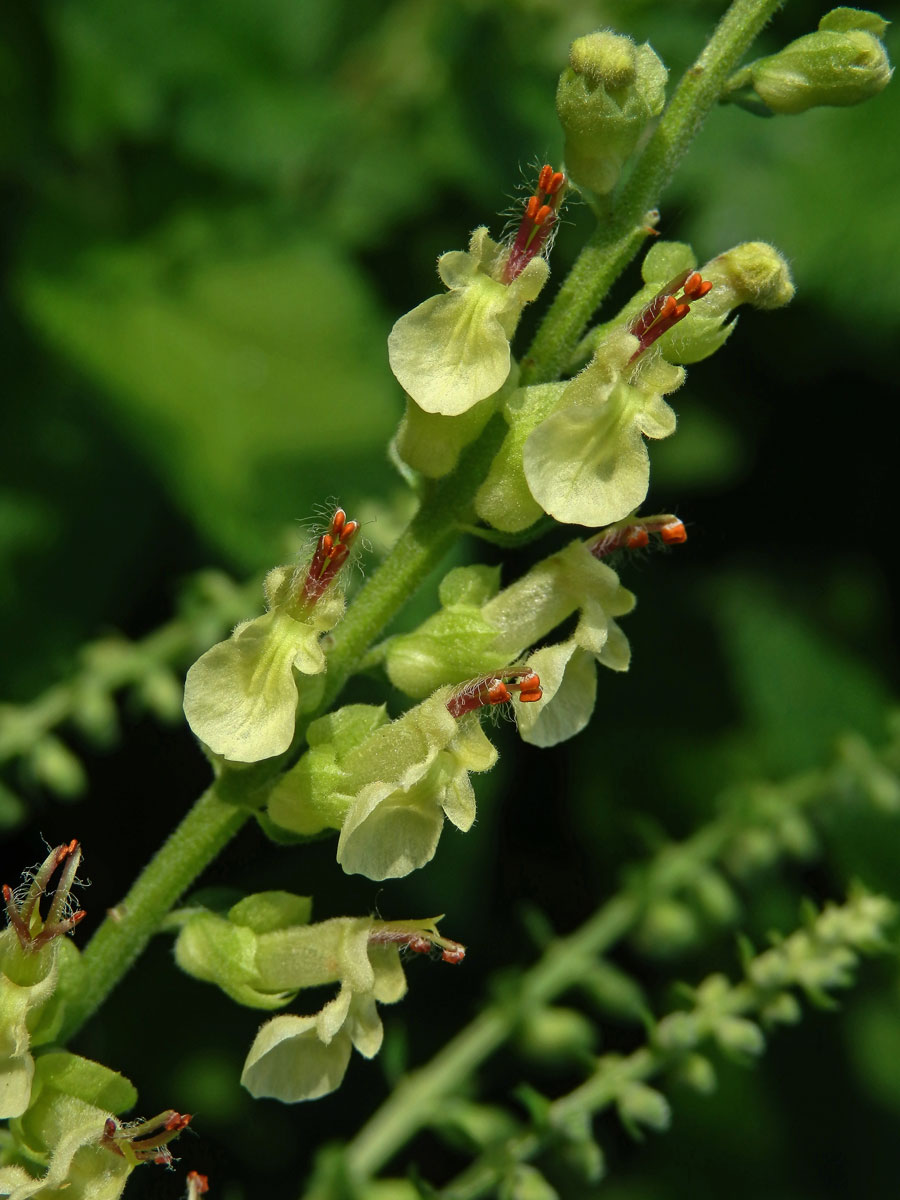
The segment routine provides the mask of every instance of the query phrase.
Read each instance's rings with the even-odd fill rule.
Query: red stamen
[[[689,303],[700,299],[711,290],[712,282],[703,280],[699,272],[688,270],[670,280],[629,324],[628,330],[639,339],[640,345],[632,357],[632,362],[660,337],[690,312]]]
[[[443,960],[455,964],[461,962],[465,956],[466,950],[462,944],[442,937],[438,934],[436,922],[442,918],[438,917],[431,921],[419,923],[414,921],[400,922],[394,925],[383,923],[375,927],[369,935],[369,944],[397,944],[419,954],[430,954],[432,950],[439,949]]]
[[[164,1125],[165,1130],[179,1132],[188,1126],[192,1118],[192,1114],[180,1114],[174,1111]]]
[[[347,520],[343,509],[338,508],[331,521],[329,530],[320,537],[307,572],[303,587],[303,598],[310,603],[314,603],[324,592],[332,582],[348,556],[351,545],[359,528],[358,522]]]
[[[660,528],[659,531],[662,541],[667,544],[679,544],[684,543],[687,539],[687,534],[686,529],[682,521],[676,520]]]
[[[447,702],[446,706],[451,715],[458,718],[479,708],[509,702],[517,695],[521,702],[532,702],[541,698],[540,680],[538,675],[526,668],[507,668],[493,676],[482,677],[467,684]]]
[[[563,173],[555,171],[546,163],[539,172],[536,190],[526,203],[524,212],[503,271],[502,281],[508,284],[518,277],[531,260],[542,251],[556,222],[558,212],[564,196],[566,179]]]
[[[687,533],[683,522],[672,514],[661,514],[643,518],[629,518],[610,526],[585,544],[592,555],[599,560],[624,547],[631,549],[642,548],[649,544],[649,534],[657,533],[665,544],[679,544],[687,540]]]
[[[76,880],[76,873],[81,858],[80,843],[74,839],[68,843],[53,848],[31,878],[26,897],[17,903],[15,894],[9,885],[2,885],[2,894],[10,925],[14,930],[22,948],[28,951],[37,951],[53,939],[69,932],[85,917],[85,910],[79,910],[69,916],[64,915],[69,901],[70,890]],[[64,864],[47,916],[40,912],[40,901],[46,894],[52,875]]]

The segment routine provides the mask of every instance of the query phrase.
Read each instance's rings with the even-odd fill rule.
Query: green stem
[[[725,84],[753,41],[784,0],[735,0],[726,12],[704,50],[682,78],[657,127],[636,164],[611,213],[583,249],[549,309],[522,364],[521,385],[546,382],[560,377],[566,370],[572,354],[588,322],[614,282],[629,263],[649,233],[648,218],[668,184],[680,160],[723,91]]]
[[[203,869],[211,862],[251,816],[249,811],[224,802],[217,796],[217,784],[213,784],[203,794],[144,869],[126,896],[107,916],[87,946],[83,956],[83,982],[77,991],[66,998],[66,1021],[61,1041],[72,1037],[101,1005],[143,950],[164,917]]]

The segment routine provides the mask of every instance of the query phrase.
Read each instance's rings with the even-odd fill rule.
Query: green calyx
[[[575,184],[599,197],[608,195],[616,185],[625,163],[635,150],[649,122],[660,114],[665,102],[666,68],[648,44],[637,45],[630,38],[605,31],[600,31],[575,40],[571,47],[569,65],[560,76],[556,98],[557,112],[565,134],[564,156],[568,175]]]
[[[876,13],[842,6],[826,14],[819,23],[818,30],[793,41],[776,54],[757,60],[735,73],[722,100],[736,103],[760,115],[795,115],[820,106],[849,106],[864,102],[882,91],[890,80],[892,68],[881,39],[889,23]]]

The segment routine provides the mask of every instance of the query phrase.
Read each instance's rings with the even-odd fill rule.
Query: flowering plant
[[[838,7],[781,49],[741,66],[779,0],[735,0],[677,85],[654,47],[606,29],[575,39],[555,93],[563,160],[539,167],[509,229],[493,238],[487,212],[436,260],[440,289],[393,322],[381,364],[392,373],[397,426],[388,450],[415,512],[389,545],[373,546],[393,517],[383,496],[377,515],[329,502],[324,525],[261,581],[240,589],[210,578],[177,619],[141,643],[97,642],[62,701],[1,714],[0,749],[61,793],[79,789],[81,767],[51,727],[69,715],[101,739],[115,726],[114,691],[127,685],[161,716],[184,711],[192,758],[209,772],[208,787],[85,942],[79,841],[65,841],[3,893],[8,925],[0,941],[0,1196],[116,1200],[136,1172],[190,1158],[180,1189],[190,1200],[227,1183],[182,1136],[193,1118],[169,1107],[148,1120],[127,1117],[138,1097],[128,1078],[91,1057],[117,1053],[96,1020],[109,995],[158,934],[172,949],[154,968],[176,980],[132,1043],[168,1056],[192,1006],[234,1023],[236,1056],[203,1094],[204,1057],[182,1044],[184,1070],[169,1077],[199,1111],[225,1094],[231,1115],[254,1099],[293,1105],[340,1093],[360,1100],[377,1074],[352,1056],[383,1061],[389,1093],[346,1144],[315,1149],[308,1200],[410,1200],[421,1195],[538,1200],[589,1194],[606,1169],[592,1120],[610,1106],[630,1133],[670,1124],[669,1079],[706,1093],[715,1085],[718,1051],[746,1061],[762,1053],[769,1031],[800,1018],[798,994],[820,1003],[851,982],[860,956],[889,948],[896,907],[883,880],[860,879],[840,904],[820,896],[800,927],[759,952],[748,941],[738,982],[717,969],[688,990],[682,1009],[654,994],[654,974],[609,957],[625,937],[634,959],[670,960],[714,944],[716,931],[785,916],[755,907],[751,880],[787,857],[828,859],[817,819],[838,798],[871,822],[900,811],[898,752],[847,735],[830,766],[738,789],[682,843],[661,836],[635,766],[634,802],[613,811],[608,797],[626,783],[617,712],[634,703],[642,679],[622,679],[656,637],[659,660],[675,645],[685,675],[707,654],[708,636],[655,599],[635,568],[641,550],[684,546],[689,523],[661,506],[678,473],[656,470],[691,419],[691,390],[707,359],[728,362],[740,309],[779,310],[795,296],[786,253],[765,241],[724,237],[704,263],[657,208],[686,149],[716,105],[731,122],[862,103],[889,83],[885,20],[873,13]],[[535,965],[498,979],[489,1002],[451,1041],[445,1009],[461,1005],[465,946],[438,930],[466,926],[481,953],[500,960],[516,935],[511,906],[465,895],[467,872],[484,856],[503,776],[520,825],[536,824],[523,899],[548,909],[540,890],[567,807],[560,744],[569,742],[596,812],[582,830],[592,880],[622,873],[621,808],[645,821],[656,852],[572,933],[558,936],[539,912],[525,918],[543,951]],[[327,426],[316,467],[349,464],[358,416],[313,385],[309,429]],[[677,706],[649,692],[634,724],[632,749],[656,739],[674,780],[683,763]],[[542,1066],[545,1095],[525,1084],[512,1109],[477,1071],[490,1056],[511,1045]],[[469,1164],[406,1158],[386,1180],[377,1176],[424,1129],[437,1130]],[[279,306],[264,326],[262,360],[229,360],[253,383],[279,370]],[[98,810],[130,867],[134,849],[124,806]],[[568,273],[565,223],[581,215],[597,223]],[[245,297],[237,286],[220,309],[198,283],[196,294],[226,333]],[[776,621],[754,593],[746,663]],[[396,1015],[420,992],[429,1009],[407,1040]],[[383,909],[417,910],[421,888],[448,917],[383,917]],[[709,777],[753,759],[744,743],[726,746]],[[674,579],[691,546],[653,564],[654,579]],[[430,1063],[411,1070],[418,1034],[440,1047]],[[577,875],[575,849],[551,890],[556,901]],[[219,886],[194,886],[233,841],[238,848],[223,855]],[[340,357],[353,358],[353,314],[343,317]],[[274,1127],[291,1141],[290,1109],[272,1105]],[[440,572],[436,605],[409,601]],[[271,1194],[266,1164],[252,1166],[255,1194]],[[308,293],[324,307],[336,268]],[[598,1056],[598,1022],[618,1049]],[[753,330],[770,318],[751,311],[739,319]],[[765,676],[759,710],[779,687]],[[640,280],[622,274],[640,254]]]

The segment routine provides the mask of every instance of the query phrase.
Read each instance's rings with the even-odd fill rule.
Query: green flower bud
[[[556,1062],[582,1058],[593,1051],[596,1043],[596,1031],[592,1022],[577,1010],[556,1006],[542,1008],[532,1014],[526,1021],[519,1034],[519,1045],[524,1054],[536,1059]]]
[[[669,1051],[682,1051],[691,1049],[697,1045],[702,1035],[701,1025],[696,1014],[691,1012],[676,1011],[662,1018],[658,1023],[654,1031],[654,1041],[663,1049]]]
[[[708,1096],[715,1091],[717,1081],[715,1070],[712,1063],[706,1056],[694,1053],[687,1056],[679,1065],[677,1075],[679,1081],[701,1095]]]
[[[634,935],[635,942],[642,952],[659,957],[667,957],[675,955],[696,943],[699,931],[697,918],[688,906],[674,899],[661,899],[651,903]]]
[[[641,1083],[630,1083],[623,1088],[617,1098],[617,1106],[620,1117],[627,1128],[633,1129],[639,1126],[645,1126],[655,1131],[662,1132],[669,1128],[671,1121],[671,1108],[668,1101],[658,1090]]]
[[[511,282],[502,281],[506,251],[489,237],[483,226],[472,233],[469,250],[445,253],[438,261],[438,273],[449,291],[423,302],[396,322],[388,338],[389,363],[395,376],[414,402],[425,411],[449,417],[459,416],[499,390],[507,380],[512,363],[509,343],[525,304],[536,299],[548,276],[547,262],[535,256]]]
[[[764,1006],[761,1012],[762,1019],[767,1025],[784,1024],[796,1024],[801,1019],[802,1011],[799,1002],[793,994],[785,991],[778,994]]]
[[[636,45],[630,38],[605,31],[599,31],[576,40],[570,48],[569,66],[561,74],[556,97],[557,112],[565,134],[565,159],[567,172],[574,183],[598,196],[606,196],[615,187],[625,163],[635,150],[650,121],[661,113],[665,100],[666,69],[649,44]]]
[[[756,1057],[765,1049],[765,1039],[758,1025],[745,1018],[734,1016],[722,1016],[714,1023],[712,1031],[717,1042],[724,1051],[739,1057]]]
[[[528,1164],[517,1164],[500,1182],[497,1192],[498,1200],[559,1200],[559,1194],[536,1168]]]
[[[530,433],[554,411],[565,388],[566,383],[550,383],[516,390],[508,397],[501,410],[506,421],[510,427],[492,463],[486,478],[476,494],[475,505],[479,517],[499,531],[515,533],[525,530],[541,517],[543,511],[530,492],[523,468],[522,459],[525,442]]]
[[[35,744],[28,757],[28,765],[36,780],[57,794],[67,798],[82,795],[87,786],[87,778],[80,760],[57,738],[47,734]]]
[[[762,115],[794,115],[819,106],[851,106],[867,100],[882,91],[890,80],[892,69],[885,49],[879,38],[888,25],[878,14],[846,8],[839,8],[825,15],[820,21],[818,31],[795,40],[780,51],[746,66],[729,80],[729,92],[723,97]]]
[[[229,639],[212,647],[190,668],[185,682],[184,712],[193,732],[213,753],[233,762],[251,763],[280,754],[289,748],[294,732],[297,708],[313,708],[320,697],[321,683],[308,680],[323,673],[327,662],[318,640],[340,620],[344,610],[343,597],[332,586],[357,531],[357,521],[347,521],[343,510],[337,509],[328,533],[320,538],[311,562],[297,568],[281,567],[269,572],[264,585],[269,609],[264,615],[238,625]]]
[[[395,438],[394,449],[404,463],[428,478],[436,479],[444,476],[455,468],[462,450],[479,436],[495,410],[494,398],[490,397],[460,415],[450,416],[427,412],[407,396],[405,412]]]

